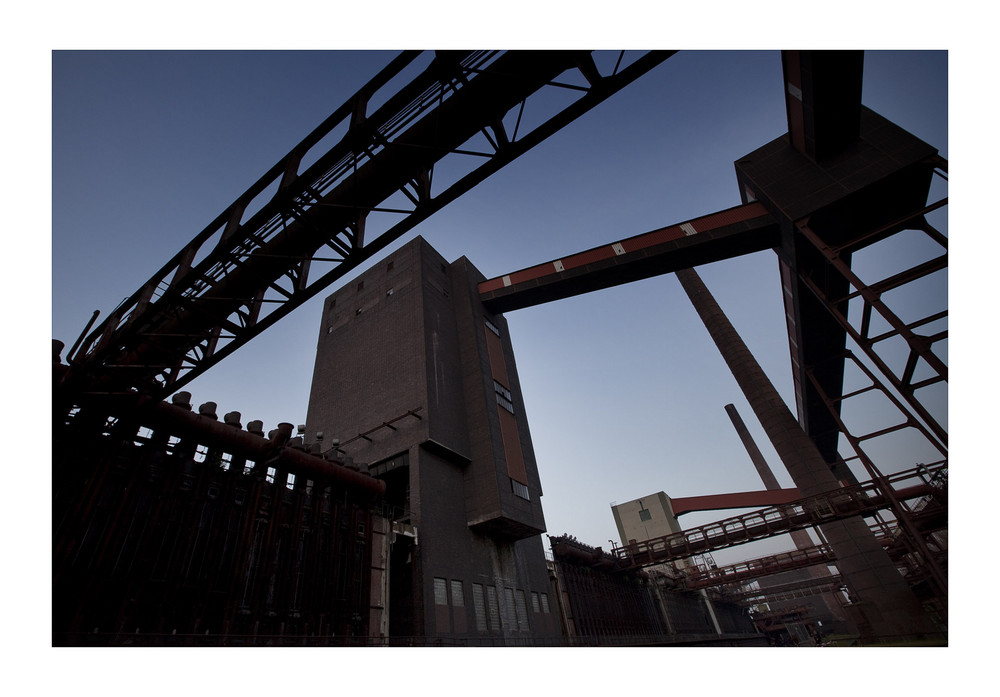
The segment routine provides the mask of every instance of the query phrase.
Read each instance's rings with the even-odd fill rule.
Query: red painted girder
[[[501,312],[522,308],[671,272],[676,270],[770,248],[778,243],[778,226],[762,204],[754,202],[706,215],[539,264],[484,281],[478,287],[482,301],[493,311]]]
[[[708,495],[670,499],[671,507],[676,518],[685,513],[697,511],[764,507],[790,503],[803,497],[797,488],[782,489]]]

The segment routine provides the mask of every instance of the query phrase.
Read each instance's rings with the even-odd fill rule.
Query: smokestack
[[[737,332],[694,270],[677,270],[676,275],[736,380],[778,455],[804,497],[836,490],[841,486],[815,445],[800,426]],[[918,600],[861,517],[855,517],[819,526],[836,556],[838,568],[865,616],[876,639],[888,640],[940,635],[926,616]]]

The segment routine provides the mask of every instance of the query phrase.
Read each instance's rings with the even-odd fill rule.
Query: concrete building
[[[670,498],[662,491],[638,499],[620,504],[612,505],[612,512],[619,535],[620,542],[623,547],[632,542],[654,539],[681,532],[683,529],[674,513]],[[689,560],[679,560],[670,564],[680,569],[690,564]],[[654,569],[665,565],[654,565]]]
[[[505,318],[485,312],[475,287],[484,277],[464,257],[450,264],[418,237],[328,297],[325,302],[306,424],[306,440],[368,464],[370,473],[385,481],[393,528],[385,568],[388,636],[413,638],[414,643],[474,643],[509,645],[557,642],[561,633],[552,602],[541,535],[546,530],[540,502],[542,493]]]

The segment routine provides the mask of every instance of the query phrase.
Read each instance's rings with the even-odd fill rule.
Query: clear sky
[[[104,317],[391,58],[394,52],[58,52],[53,54],[52,336],[71,346],[96,308]],[[507,314],[544,494],[542,502],[550,535],[570,533],[585,543],[607,547],[617,536],[609,505],[661,491],[676,497],[761,489],[762,485],[723,408],[734,402],[781,483],[792,484],[674,276],[666,276]],[[489,277],[739,204],[733,161],[786,132],[779,52],[685,52],[679,53],[416,228],[399,245],[420,234],[451,261],[464,255]],[[195,402],[217,401],[220,414],[235,410],[272,428],[280,422],[304,423],[323,294],[186,387]],[[790,366],[776,258],[770,251],[703,267],[700,274],[794,412]],[[948,154],[947,52],[866,52],[863,103]],[[889,473],[938,458],[926,450],[892,447],[877,464]],[[756,553],[748,547],[715,553],[719,563],[741,560]],[[947,290],[942,283],[928,289],[927,302],[947,307]],[[715,520],[729,514],[700,512],[680,519],[688,526]],[[899,250],[866,261],[876,276]],[[936,405],[944,415],[944,392]]]

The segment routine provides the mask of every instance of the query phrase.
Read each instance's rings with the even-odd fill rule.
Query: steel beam
[[[90,377],[90,387],[66,385],[68,391],[99,387],[113,392],[138,388],[160,397],[186,384],[432,214],[667,58],[672,52],[652,52],[603,76],[597,73],[588,52],[560,51],[442,52],[435,55],[428,67],[371,114],[366,113],[369,98],[418,57],[413,51],[402,54],[271,169],[89,335],[75,357],[72,375]],[[580,72],[582,85],[563,85],[579,98],[532,130],[496,136],[505,115],[517,113],[528,99],[570,70]],[[493,130],[491,149],[477,153],[479,164],[452,185],[435,194],[431,189],[434,164],[468,150],[462,147],[477,134]],[[365,222],[368,214],[401,191],[413,203],[401,220],[379,235],[365,237]],[[346,134],[307,168],[301,164],[337,128],[346,128]],[[328,271],[316,273],[318,259],[328,259]],[[220,340],[219,327],[229,332]]]
[[[491,312],[503,312],[561,299],[699,265],[771,248],[780,243],[778,224],[761,204],[750,203],[668,226],[487,280],[479,284],[480,298]]]

